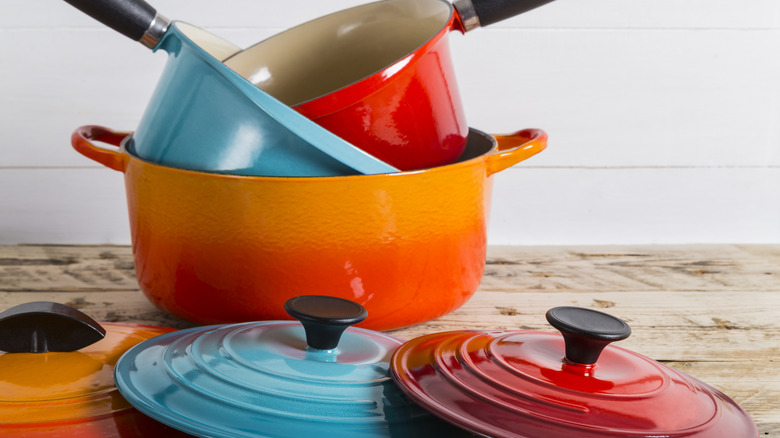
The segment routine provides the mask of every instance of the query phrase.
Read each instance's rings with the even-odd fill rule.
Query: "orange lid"
[[[11,311],[22,306],[18,306],[0,314],[0,337],[4,339],[0,344],[7,344],[6,340],[26,342],[31,337],[33,345],[43,341],[45,352],[7,352],[13,348],[0,345],[0,364],[0,425],[0,429],[16,427],[27,424],[60,421],[74,421],[112,415],[133,408],[119,393],[114,384],[113,374],[115,365],[121,355],[134,345],[172,329],[131,324],[113,323],[95,324],[94,330],[104,331],[104,336],[99,340],[76,351],[57,351],[57,345],[46,344],[42,329],[38,326],[31,330],[19,323],[20,319],[29,318],[30,312]],[[49,306],[60,310],[57,303],[29,303],[24,305],[26,310]],[[50,339],[69,331],[55,325],[54,332],[49,334]],[[38,311],[36,324],[40,322],[41,311]],[[6,323],[12,319],[14,323]],[[77,311],[80,315],[89,318]]]

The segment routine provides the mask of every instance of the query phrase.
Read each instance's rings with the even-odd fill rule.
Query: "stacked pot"
[[[466,31],[532,9],[552,0],[479,1],[459,0],[456,7],[444,0],[387,0],[355,7],[308,22],[244,50],[193,25],[168,21],[143,1],[114,0],[105,2],[67,1],[131,38],[170,55],[164,71],[135,133],[122,133],[94,125],[77,129],[72,138],[73,147],[88,157],[124,174],[137,276],[142,290],[152,302],[173,315],[198,323],[220,323],[286,318],[281,307],[288,298],[313,292],[358,301],[371,315],[362,326],[380,330],[404,327],[439,317],[459,307],[476,291],[482,277],[486,250],[486,224],[493,175],[545,149],[547,134],[534,128],[494,137],[468,127],[457,88],[447,40],[450,30]],[[95,145],[100,141],[119,148]]]

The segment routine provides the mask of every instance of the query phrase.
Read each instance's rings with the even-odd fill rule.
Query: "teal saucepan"
[[[286,176],[323,176],[390,173],[398,170],[331,133],[274,98],[222,64],[222,60],[239,51],[237,46],[195,26],[180,22],[171,22],[142,0],[65,0],[69,3],[112,28],[156,51],[161,49],[169,54],[168,62],[133,137],[134,149],[140,157],[152,162],[185,169],[245,175]]]

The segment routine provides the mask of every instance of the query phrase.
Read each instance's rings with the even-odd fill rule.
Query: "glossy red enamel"
[[[392,360],[393,377],[411,398],[443,418],[474,432],[491,436],[535,438],[576,437],[742,437],[757,436],[757,430],[748,415],[724,394],[697,380],[643,356],[612,345],[606,347],[595,365],[574,364],[564,359],[564,342],[559,334],[519,331],[493,332],[460,331],[429,335],[412,340],[398,349]]]

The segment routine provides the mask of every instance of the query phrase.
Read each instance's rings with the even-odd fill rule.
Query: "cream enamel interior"
[[[351,8],[311,21],[286,31],[235,54],[223,62],[227,66],[287,105],[297,105],[342,88],[387,68],[414,51],[442,31],[448,22],[453,11],[450,3],[440,0],[388,0]]]
[[[241,48],[225,40],[198,27],[181,22],[175,22],[174,25],[185,35],[208,54],[221,61],[241,51]]]

